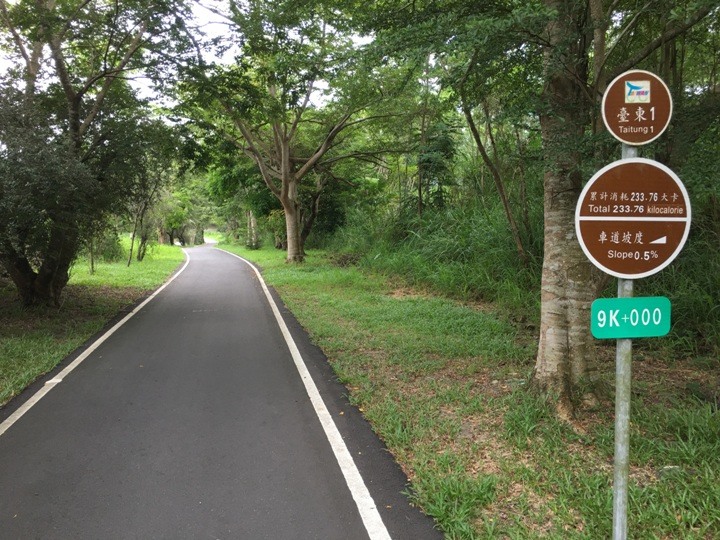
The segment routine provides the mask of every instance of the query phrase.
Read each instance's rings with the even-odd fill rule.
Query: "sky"
[[[225,3],[221,0],[200,0],[192,3],[193,20],[190,25],[199,27],[208,37],[216,37],[227,32],[227,23],[217,12],[222,11],[221,6]],[[158,101],[158,97],[149,80],[141,76],[136,76],[130,81],[130,85],[137,91],[140,98]],[[15,51],[9,52],[0,50],[0,76],[6,74],[13,66],[17,64],[20,57]],[[222,57],[217,56],[207,47],[203,51],[206,62],[231,61],[233,57],[232,51]],[[44,61],[48,62],[48,56],[46,52]],[[14,0],[7,0],[11,4],[15,3]]]

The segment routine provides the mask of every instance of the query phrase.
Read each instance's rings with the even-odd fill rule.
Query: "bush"
[[[642,294],[668,296],[672,302],[673,330],[670,337],[673,349],[682,354],[701,354],[720,355],[720,172],[720,121],[715,121],[696,142],[691,153],[680,174],[691,198],[692,212],[691,232],[688,241],[678,259],[660,273],[641,283]]]
[[[95,251],[96,249],[96,257],[105,262],[111,263],[121,261],[127,256],[121,244],[120,238],[117,233],[108,231],[106,232],[96,240]]]

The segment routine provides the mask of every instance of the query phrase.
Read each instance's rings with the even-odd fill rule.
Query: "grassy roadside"
[[[155,246],[142,263],[133,262],[129,268],[125,262],[96,264],[96,272],[91,275],[87,261],[80,259],[73,268],[70,282],[64,291],[61,308],[36,307],[25,309],[19,300],[11,283],[0,279],[0,407],[16,395],[39,376],[51,370],[64,358],[100,329],[119,312],[133,304],[163,283],[184,258],[181,248],[166,246]]]
[[[610,538],[612,511],[613,401],[609,395],[600,410],[588,412],[573,427],[557,422],[546,405],[524,389],[532,366],[535,339],[495,316],[492,306],[465,305],[371,275],[354,267],[340,268],[322,254],[314,253],[303,266],[285,265],[282,253],[271,250],[252,251],[223,246],[261,265],[264,275],[329,358],[341,380],[347,385],[351,399],[364,413],[413,481],[410,493],[415,502],[436,519],[449,538]],[[678,538],[707,539],[720,537],[720,415],[713,406],[692,396],[693,385],[718,385],[717,372],[701,361],[663,361],[639,350],[634,363],[629,528],[632,538]],[[612,349],[601,347],[602,370],[612,388]]]

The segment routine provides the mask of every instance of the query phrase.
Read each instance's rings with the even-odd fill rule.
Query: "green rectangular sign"
[[[667,335],[670,331],[671,303],[667,297],[637,297],[635,298],[620,298],[598,299],[593,302],[591,308],[591,331],[593,336],[598,339],[628,339],[646,337],[658,337]]]

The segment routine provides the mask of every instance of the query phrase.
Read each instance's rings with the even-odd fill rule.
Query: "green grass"
[[[167,246],[156,246],[148,254],[142,264],[135,261],[128,268],[125,261],[114,263],[96,263],[96,273],[90,275],[88,262],[82,259],[78,260],[71,272],[71,279],[63,294],[59,308],[41,306],[26,308],[21,304],[14,289],[9,282],[0,281],[0,405],[4,404],[40,376],[51,370],[64,358],[83,343],[120,312],[133,304],[163,283],[185,258],[179,248]]]
[[[613,403],[606,399],[602,408],[572,425],[558,421],[549,405],[525,389],[535,359],[534,336],[524,335],[491,307],[446,299],[355,267],[340,268],[330,263],[332,256],[312,251],[303,265],[286,265],[283,253],[270,249],[255,251],[223,246],[261,265],[267,282],[272,285],[329,358],[340,380],[347,386],[351,401],[361,409],[408,475],[412,484],[408,491],[412,500],[432,516],[450,539],[511,538],[598,539],[612,536]],[[638,354],[633,383],[630,501],[629,520],[631,538],[707,539],[720,537],[720,414],[709,405],[688,396],[684,386],[690,380],[715,381],[715,362],[675,362],[675,368]],[[600,364],[612,388],[612,362]]]
[[[611,400],[572,426],[558,421],[547,404],[525,389],[533,365],[535,336],[527,335],[527,326],[514,327],[490,305],[441,298],[423,289],[412,289],[407,282],[352,267],[336,267],[326,253],[311,252],[305,265],[286,265],[283,253],[272,249],[253,251],[230,246],[231,250],[260,265],[266,278],[327,355],[352,402],[365,414],[410,478],[409,497],[434,518],[449,539],[510,538],[597,539],[611,536],[613,427]],[[710,539],[720,537],[720,417],[716,408],[692,396],[718,383],[715,358],[666,361],[652,358],[646,350],[635,355],[633,387],[629,521],[631,538]],[[23,309],[6,283],[0,282],[0,402],[4,402],[53,366],[118,313],[164,281],[184,258],[179,248],[157,248],[143,263],[98,265],[96,274],[89,276],[85,260],[76,265],[61,308]],[[612,361],[600,365],[612,387]]]
[[[154,245],[149,248],[145,258],[141,263],[134,259],[128,267],[126,254],[122,261],[110,262],[95,261],[95,272],[91,275],[88,261],[82,258],[72,267],[70,285],[82,285],[91,287],[138,288],[145,290],[153,290],[163,283],[178,266],[183,259],[183,255],[180,247],[163,245]],[[126,253],[129,248],[128,241],[124,239],[123,246]]]

